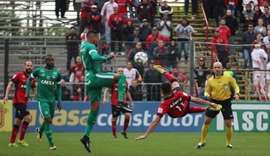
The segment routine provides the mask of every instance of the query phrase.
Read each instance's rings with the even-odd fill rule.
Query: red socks
[[[28,127],[29,123],[29,122],[24,121],[22,124],[21,128],[20,139],[20,140],[24,140],[24,137]]]
[[[14,123],[13,127],[12,132],[10,139],[10,143],[14,143],[16,139],[17,134],[19,130],[19,125],[15,125]]]

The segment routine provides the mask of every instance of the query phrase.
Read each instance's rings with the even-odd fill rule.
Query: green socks
[[[91,110],[91,111],[88,116],[87,124],[85,132],[85,135],[89,137],[94,125],[95,125],[96,119],[98,115],[99,110]]]
[[[45,123],[44,126],[45,133],[46,135],[50,146],[53,145],[52,138],[52,133],[51,124]]]

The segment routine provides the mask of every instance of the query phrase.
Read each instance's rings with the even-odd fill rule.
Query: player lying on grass
[[[197,113],[204,112],[205,108],[203,107],[190,106],[189,102],[191,101],[199,104],[211,106],[207,108],[206,109],[220,110],[223,106],[195,97],[191,96],[184,92],[180,90],[180,86],[178,81],[172,76],[162,67],[158,65],[155,65],[153,69],[161,73],[166,77],[169,82],[166,82],[162,83],[161,87],[161,91],[164,97],[164,101],[159,105],[157,115],[150,125],[148,129],[145,133],[145,134],[140,136],[135,139],[137,140],[141,140],[146,139],[148,135],[152,132],[160,121],[163,116],[163,115],[168,114],[170,117],[175,118],[179,118],[183,117],[188,113]]]

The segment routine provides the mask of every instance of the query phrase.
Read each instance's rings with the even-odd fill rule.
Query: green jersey
[[[86,72],[85,74],[91,74],[89,75],[95,74],[100,72],[101,68],[101,63],[106,62],[108,58],[105,56],[100,56],[96,50],[96,46],[95,45],[88,42],[86,42],[82,44],[80,48],[80,55],[84,64]]]
[[[57,88],[61,88],[60,84],[61,82],[61,76],[59,72],[55,67],[50,70],[46,69],[45,66],[43,67],[41,67],[34,70],[29,78],[27,82],[27,89],[27,94],[29,94],[30,89],[29,85],[32,82],[28,82],[28,81],[32,81],[33,77],[37,79],[37,99],[38,101],[49,102],[55,102],[55,89],[57,84],[58,84]],[[61,101],[61,94],[58,98],[58,101],[62,102]]]

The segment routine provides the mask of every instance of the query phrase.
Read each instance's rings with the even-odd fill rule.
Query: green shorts
[[[87,89],[88,95],[90,99],[90,103],[92,103],[94,101],[101,101],[102,88],[105,87],[111,87],[112,85],[115,73],[111,72],[109,72],[103,73],[101,72],[94,75],[89,75],[86,77],[85,84]]]
[[[49,118],[53,118],[55,109],[55,103],[47,102],[41,101],[43,102],[38,102],[40,112],[43,119]]]

